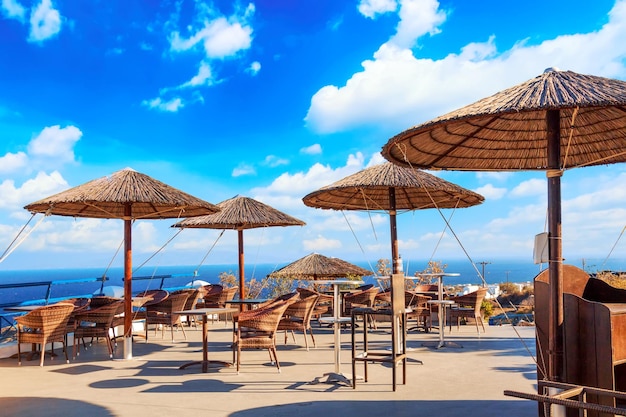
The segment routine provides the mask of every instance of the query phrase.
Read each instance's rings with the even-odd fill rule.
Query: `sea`
[[[108,287],[117,291],[123,287],[123,269],[119,267],[106,270],[102,268],[62,269],[0,270],[0,306],[21,303],[31,303],[46,299],[52,301],[63,298],[88,296],[99,293]],[[547,268],[547,264],[535,264],[531,261],[518,259],[471,262],[467,260],[457,260],[442,262],[446,272],[453,273],[459,276],[444,277],[444,285],[482,284],[481,274],[487,284],[495,284],[507,282],[529,284],[538,273]],[[238,276],[238,267],[235,263],[197,266],[164,266],[154,267],[146,266],[139,270],[133,272],[133,293],[156,288],[179,288],[198,280],[208,283],[219,283],[220,273],[231,273]],[[622,271],[626,270],[626,260],[585,259],[574,265],[592,273],[605,270]],[[245,272],[246,281],[253,278],[259,281],[272,272],[284,266],[273,264],[246,265]],[[404,273],[411,276],[426,269],[427,261],[412,261],[402,260]],[[377,266],[375,262],[353,262],[366,269],[375,271]],[[364,277],[365,282],[375,283],[375,277]],[[49,286],[43,283],[54,282]],[[101,279],[106,275],[106,281]]]

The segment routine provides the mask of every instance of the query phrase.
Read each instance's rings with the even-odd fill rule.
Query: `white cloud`
[[[192,90],[204,87],[210,87],[222,82],[219,78],[211,64],[213,60],[235,59],[251,47],[253,29],[248,23],[255,11],[255,7],[251,2],[244,10],[235,5],[235,12],[230,16],[223,16],[219,11],[206,3],[198,2],[191,24],[186,25],[184,31],[188,36],[182,35],[180,29],[171,30],[168,38],[171,53],[194,53],[202,55],[200,61],[196,75],[187,81],[172,87],[165,87],[160,89],[160,97],[150,100],[144,100],[142,104],[154,109],[171,112],[176,112],[183,108],[185,104],[204,103],[204,99],[196,90],[191,93],[192,99],[179,97],[169,100],[163,97],[168,91],[185,89]],[[253,75],[257,74],[261,67],[260,63],[254,62],[244,71]],[[172,14],[172,20],[166,23],[166,27],[178,27],[179,12]]]
[[[249,165],[250,164],[241,163],[234,169],[231,175],[234,177],[237,177],[247,175],[255,175],[256,171],[253,166]]]
[[[511,190],[510,195],[514,197],[540,196],[546,194],[547,190],[546,180],[540,179],[531,179],[521,183]]]
[[[201,27],[194,32],[187,38],[182,37],[179,31],[172,32],[170,36],[170,49],[175,52],[184,52],[193,49],[198,46],[202,47],[205,56],[209,59],[222,59],[234,56],[241,51],[250,48],[252,40],[252,28],[245,22],[254,11],[254,6],[250,5],[243,15],[237,16],[232,16],[228,18],[221,16],[211,20],[208,16],[203,19]]]
[[[51,160],[56,164],[68,162],[73,162],[75,157],[73,148],[77,141],[81,140],[82,132],[76,126],[69,126],[62,128],[58,125],[43,128],[43,130],[28,144],[28,152],[30,157],[34,159]]]
[[[252,62],[250,66],[246,69],[246,72],[250,73],[252,76],[256,76],[261,69],[261,64],[257,61],[253,62]]]
[[[399,14],[400,18],[396,34],[389,41],[397,46],[405,48],[410,48],[414,46],[417,39],[426,34],[432,35],[440,32],[438,26],[442,24],[446,19],[446,14],[439,10],[439,2],[435,0],[402,0]]]
[[[374,19],[380,14],[384,14],[390,12],[394,12],[397,8],[397,2],[394,0],[361,0],[357,7],[359,11],[363,16]]]
[[[68,188],[68,184],[58,171],[53,171],[50,175],[40,171],[35,177],[24,182],[21,187],[16,187],[14,180],[10,179],[4,180],[0,185],[0,194],[2,197],[0,200],[0,208],[7,209],[16,209],[20,208],[24,205],[35,201]]]
[[[458,53],[452,53],[440,59],[418,58],[410,48],[420,36],[436,32],[443,16],[432,0],[420,5],[411,1],[402,1],[399,14],[402,19],[392,40],[380,46],[371,59],[362,63],[363,70],[352,75],[343,86],[329,85],[323,87],[314,94],[306,118],[307,127],[318,133],[345,131],[357,127],[376,126],[395,131],[423,122],[520,82],[538,75],[538,69],[554,66],[564,69],[610,77],[624,73],[623,57],[626,53],[626,2],[619,0],[609,14],[609,22],[597,31],[584,34],[563,35],[532,46],[522,41],[507,51],[498,52],[494,36],[483,42],[470,42]],[[414,19],[417,11],[420,18]]]
[[[506,194],[507,190],[506,188],[499,188],[495,187],[491,184],[488,184],[479,188],[474,191],[482,195],[487,199],[491,199],[496,200],[502,198]]]
[[[342,244],[340,240],[336,239],[329,239],[324,237],[320,235],[313,239],[306,239],[302,241],[304,249],[308,251],[318,252],[323,252],[328,250],[341,248]]]
[[[48,39],[59,33],[61,29],[61,16],[58,10],[53,7],[51,0],[43,0],[31,11],[30,24],[31,24],[29,38],[29,42],[40,42]]]
[[[28,156],[23,152],[19,152],[17,153],[8,153],[1,157],[0,158],[0,174],[4,174],[18,171],[26,166],[28,162]]]
[[[349,156],[345,166],[336,169],[317,163],[310,167],[307,172],[298,172],[294,174],[284,173],[277,178],[267,187],[253,189],[254,193],[263,195],[270,194],[282,194],[303,196],[316,189],[329,184],[358,171],[363,168],[364,156],[360,153]]]
[[[288,159],[280,158],[274,155],[267,155],[264,161],[264,165],[272,167],[275,167],[283,165],[287,165],[289,164],[289,160]]]
[[[389,162],[382,156],[381,152],[377,152],[372,155],[372,156],[367,164],[367,167],[370,167]]]
[[[209,63],[205,62],[201,62],[198,71],[198,73],[187,82],[181,85],[180,88],[194,87],[203,86],[209,86],[215,83],[214,81],[211,67]]]
[[[179,97],[174,98],[168,101],[164,101],[159,97],[151,100],[146,100],[142,101],[142,105],[146,106],[150,108],[166,112],[176,112],[180,109],[184,107],[184,104],[181,98]]]
[[[504,172],[506,171],[498,172],[492,171],[489,171],[485,172],[477,172],[475,176],[479,179],[484,179],[491,180],[504,181],[512,176],[514,174],[511,172]]]
[[[3,14],[8,18],[17,20],[23,23],[25,18],[26,12],[26,8],[20,4],[17,0],[2,0],[1,6]]]
[[[313,155],[317,155],[322,153],[322,148],[320,144],[313,144],[313,145],[299,149],[301,154]]]

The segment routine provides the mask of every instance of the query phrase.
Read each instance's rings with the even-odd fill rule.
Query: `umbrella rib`
[[[449,146],[449,150],[446,152],[442,152],[439,157],[432,161],[431,164],[432,166],[436,165],[439,161],[448,156],[449,152],[458,147],[461,146],[468,141],[472,139],[480,132],[491,125],[491,124],[497,120],[497,117],[494,116],[483,125],[479,126],[472,132],[465,136],[461,142],[457,143],[452,146]],[[436,142],[439,143],[435,138],[431,136],[431,139]],[[447,125],[446,128],[446,132],[450,134],[447,130]]]
[[[563,161],[563,165],[561,166],[567,166],[567,159],[569,155],[570,148],[572,141],[573,134],[575,129],[575,122],[579,109],[578,105],[572,113],[569,136]]]

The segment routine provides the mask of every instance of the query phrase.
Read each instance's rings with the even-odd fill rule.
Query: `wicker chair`
[[[316,344],[310,323],[316,304],[319,299],[319,295],[313,294],[294,302],[288,308],[279,322],[277,329],[279,331],[285,330],[285,345],[287,342],[288,331],[291,331],[294,342],[295,342],[295,335],[294,331],[302,331],[304,336],[305,345],[307,352],[309,349],[307,338],[307,330],[309,331],[314,347],[316,347]]]
[[[296,292],[300,293],[301,298],[305,298],[314,295],[318,295],[318,300],[315,306],[314,310],[312,314],[312,319],[318,319],[324,315],[332,314],[333,299],[333,295],[323,294],[308,288],[296,288]]]
[[[73,357],[75,358],[80,352],[79,340],[82,340],[84,346],[86,349],[85,337],[95,338],[104,337],[106,341],[109,353],[109,357],[113,358],[113,344],[111,336],[111,330],[113,326],[113,322],[116,315],[123,313],[124,309],[124,301],[118,299],[107,304],[102,305],[93,309],[93,303],[91,309],[83,311],[75,316]]]
[[[74,307],[66,326],[66,331],[65,342],[67,346],[67,336],[69,333],[73,333],[76,322],[75,316],[79,314],[90,308],[91,298],[72,298],[70,299],[63,300],[63,303],[68,303],[73,305]]]
[[[195,309],[198,303],[199,299],[199,295],[201,291],[200,289],[196,289],[191,288],[187,289],[176,290],[170,294],[184,293],[188,293],[188,297],[182,310],[190,310]],[[195,321],[194,316],[184,316],[186,322],[188,326],[192,325],[197,328],[197,325]]]
[[[293,303],[301,299],[301,295],[297,291],[292,293],[286,293],[264,302],[257,305],[257,308],[264,308],[268,307],[273,304],[282,302],[286,301],[292,303]]]
[[[45,353],[46,344],[51,343],[53,348],[54,342],[62,342],[66,360],[69,364],[65,339],[67,323],[74,308],[74,304],[64,303],[59,303],[51,305],[39,307],[15,319],[17,323],[18,353],[18,365],[21,365],[21,343],[39,344],[41,346],[40,351],[40,366],[43,366]]]
[[[158,303],[151,305],[146,308],[146,317],[145,334],[146,342],[148,339],[148,334],[149,324],[162,325],[162,337],[164,337],[165,326],[169,326],[171,330],[171,335],[172,343],[174,340],[174,327],[180,325],[183,335],[186,341],[186,334],[179,315],[173,312],[183,310],[186,302],[189,297],[189,293],[185,292],[175,294],[171,294],[164,300]],[[157,329],[155,328],[155,334]]]
[[[231,287],[226,287],[218,286],[221,287],[221,291],[208,294],[204,297],[204,301],[203,308],[225,308],[228,301],[232,300],[238,291],[239,287],[235,286]],[[218,316],[218,321],[220,320],[220,316]]]
[[[417,320],[417,325],[407,330],[410,330],[417,328],[422,328],[427,332],[429,332],[431,327],[431,314],[430,307],[428,303],[431,297],[409,291],[405,291],[405,306],[412,311],[406,314],[406,318],[407,322],[412,319]]]
[[[481,305],[487,293],[487,288],[480,288],[477,290],[461,296],[451,297],[448,299],[456,303],[448,309],[450,321],[450,331],[452,328],[452,323],[455,319],[457,324],[457,329],[460,329],[460,318],[470,318],[475,320],[477,333],[480,333],[479,322],[482,327],[484,333],[486,331],[482,317],[481,309]]]
[[[379,292],[378,288],[372,286],[366,288],[362,290],[352,292],[345,295],[343,299],[344,301],[344,316],[351,316],[351,312],[353,308],[373,307],[375,303],[375,299]],[[375,326],[373,319],[373,317],[369,316],[369,322],[370,326]]]
[[[233,334],[233,360],[236,364],[237,373],[239,373],[241,358],[241,351],[244,349],[268,349],[271,362],[276,364],[279,373],[280,371],[280,365],[277,357],[275,335],[277,330],[278,324],[284,313],[291,303],[290,301],[280,301],[272,304],[266,307],[241,312],[233,318],[236,328]]]

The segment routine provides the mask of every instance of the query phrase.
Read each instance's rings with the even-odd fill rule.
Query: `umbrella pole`
[[[131,204],[126,204],[124,208],[124,359],[132,359],[132,237]]]
[[[245,299],[245,278],[244,255],[244,247],[243,230],[238,230],[238,250],[239,256],[238,254],[239,270],[239,287],[240,299],[243,300]],[[243,309],[243,305],[241,305],[240,308]]]
[[[549,361],[548,378],[552,381],[563,381],[565,373],[563,337],[563,289],[562,254],[561,184],[561,177],[562,173],[560,165],[560,110],[549,110],[546,117],[547,129],[548,170],[547,172],[548,192],[549,263],[549,274],[550,294],[548,339]]]
[[[390,218],[390,230],[391,244],[392,266],[392,270],[393,274],[397,274],[400,269],[398,263],[399,263],[398,246],[397,232],[396,211],[396,203],[395,188],[391,187],[389,189],[389,196],[390,208],[389,212]]]

